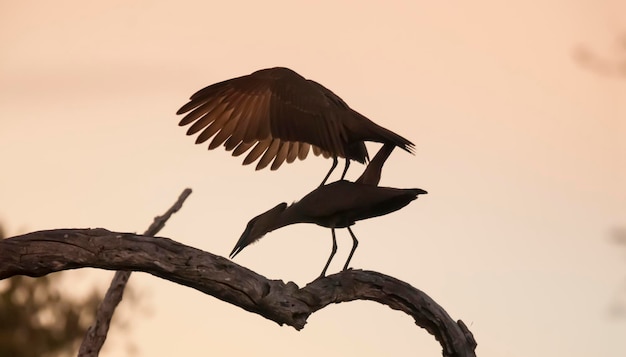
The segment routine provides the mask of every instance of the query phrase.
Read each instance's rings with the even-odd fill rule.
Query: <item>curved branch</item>
[[[198,290],[274,321],[280,325],[287,324],[299,330],[303,328],[308,317],[314,312],[330,304],[360,299],[376,301],[411,315],[417,324],[435,336],[442,346],[444,356],[466,357],[475,356],[476,343],[471,333],[462,321],[454,322],[445,310],[424,293],[397,279],[372,271],[350,270],[315,280],[301,289],[294,283],[268,279],[225,258],[184,245],[167,238],[157,238],[125,233],[117,233],[102,229],[62,229],[35,232],[0,241],[0,280],[16,275],[40,276],[57,271],[87,267],[111,270],[128,270],[145,272]]]
[[[114,276],[106,293],[103,299],[97,308],[95,320],[88,329],[84,338],[79,348],[78,357],[83,357],[98,356],[101,349],[106,339],[112,317],[118,305],[121,301],[127,284],[132,272],[130,271],[117,271]],[[143,235],[147,236],[155,236],[164,226],[168,219],[182,208],[182,205],[192,192],[188,187],[181,194],[173,206],[168,209],[164,215],[155,217],[153,222]]]

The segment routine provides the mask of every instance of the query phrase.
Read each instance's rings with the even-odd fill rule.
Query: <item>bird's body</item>
[[[299,201],[289,206],[285,203],[280,204],[268,211],[252,219],[231,253],[231,258],[238,254],[243,248],[261,238],[267,233],[279,228],[296,223],[314,223],[321,226],[331,228],[333,236],[333,251],[322,273],[323,276],[336,250],[335,228],[348,228],[354,240],[354,245],[344,269],[346,269],[358,242],[349,227],[357,221],[388,214],[404,207],[417,198],[418,194],[426,194],[426,191],[419,189],[400,189],[360,183],[355,183],[341,180],[317,188]]]
[[[189,102],[179,109],[177,114],[187,113],[180,122],[180,126],[190,125],[187,135],[199,134],[196,143],[202,143],[213,137],[208,149],[213,149],[223,144],[228,151],[233,150],[233,156],[238,156],[250,150],[243,162],[248,165],[258,159],[257,171],[271,164],[271,169],[276,171],[285,161],[291,163],[297,158],[304,160],[311,148],[316,155],[321,154],[325,157],[333,157],[333,170],[337,163],[337,157],[346,158],[346,170],[350,159],[364,164],[369,159],[365,141],[394,144],[409,152],[413,151],[414,143],[376,124],[351,108],[338,96],[317,82],[307,79],[287,68],[277,67],[257,71],[249,75],[231,79],[208,86],[192,95]]]

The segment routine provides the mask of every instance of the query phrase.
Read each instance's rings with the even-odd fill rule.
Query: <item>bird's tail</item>
[[[403,137],[387,129],[377,125],[378,124],[372,123],[378,127],[377,131],[378,130],[381,135],[386,138],[386,142],[390,142],[394,144],[400,148],[414,155],[415,147],[414,143]]]
[[[364,136],[359,139],[361,140],[372,141],[384,143],[391,143],[412,154],[414,154],[415,147],[414,143],[390,130],[380,126],[359,113],[355,112],[359,115],[367,122],[367,126],[362,123],[360,128],[354,130],[354,132],[359,132]]]

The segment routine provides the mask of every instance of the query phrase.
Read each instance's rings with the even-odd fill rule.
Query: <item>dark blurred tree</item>
[[[94,289],[87,297],[80,300],[72,299],[62,292],[61,281],[65,273],[55,273],[55,274],[37,278],[18,276],[0,281],[0,357],[29,357],[68,356],[75,355],[79,345],[87,329],[93,320],[97,306],[103,295]],[[0,225],[0,239],[4,239],[5,235]]]
[[[586,69],[594,72],[598,74],[613,78],[626,79],[626,31],[617,36],[609,51],[599,51],[588,46],[584,45],[580,45],[575,48],[573,53],[574,59]],[[626,318],[626,281],[624,281],[616,294],[610,307],[610,312],[612,316]],[[622,248],[626,246],[626,227],[616,227],[610,234],[612,241]]]
[[[621,318],[626,318],[626,281],[624,281],[615,295],[611,304],[610,308],[610,312],[613,316]],[[615,229],[611,234],[613,241],[617,245],[622,249],[626,247],[626,227],[620,227]]]

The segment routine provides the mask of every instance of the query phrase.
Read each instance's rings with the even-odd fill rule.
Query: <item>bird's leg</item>
[[[337,248],[336,238],[335,234],[335,230],[333,227],[331,230],[332,234],[333,244],[332,250],[329,258],[320,276],[320,278],[325,276],[326,271],[329,266],[330,263],[336,252]]]
[[[350,159],[346,158],[346,162],[341,178],[341,180],[343,180],[345,176],[350,165]]]
[[[356,237],[353,233],[349,226],[347,228],[353,240],[353,246],[346,262],[343,268],[343,270],[347,270],[349,263],[358,245],[358,241]]]
[[[320,185],[320,187],[324,185],[333,171],[336,167],[338,163],[338,161],[337,157],[333,157],[333,163],[330,170],[329,171]]]

